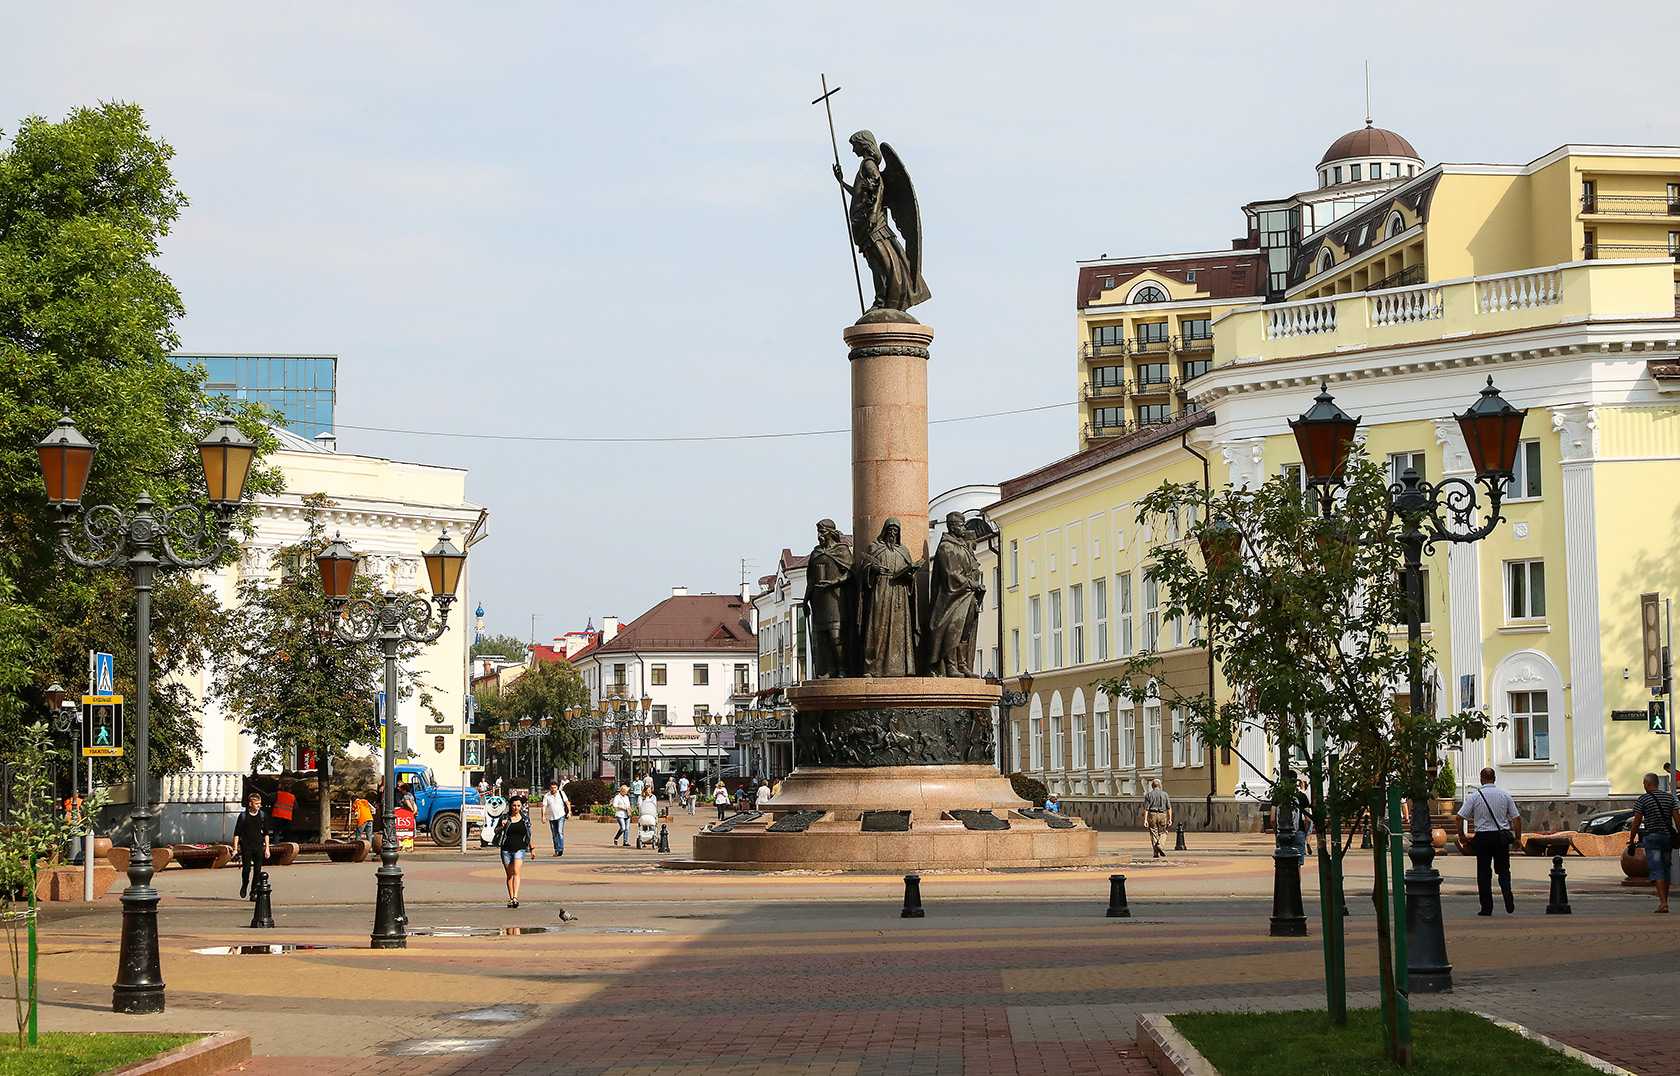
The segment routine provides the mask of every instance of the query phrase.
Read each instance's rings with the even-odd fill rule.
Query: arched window
[[[1388,238],[1393,238],[1405,231],[1405,222],[1402,214],[1397,211],[1390,215],[1386,236]]]
[[[1143,284],[1133,291],[1128,302],[1133,303],[1160,303],[1168,301],[1168,296],[1164,289],[1154,284]]]
[[[1329,270],[1334,266],[1335,262],[1334,256],[1332,251],[1327,249],[1321,252],[1319,263],[1319,271],[1324,272]]]

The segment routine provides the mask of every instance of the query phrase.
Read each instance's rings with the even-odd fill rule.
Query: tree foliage
[[[329,544],[320,513],[332,503],[321,495],[304,498],[307,533],[303,540],[275,551],[268,574],[246,573],[238,584],[237,605],[227,616],[228,629],[239,650],[239,659],[221,664],[215,688],[256,744],[255,763],[284,769],[294,747],[307,745],[322,759],[342,759],[350,744],[378,744],[375,698],[383,683],[384,656],[380,641],[348,642],[331,630],[335,611],[323,588],[314,558]],[[436,715],[426,684],[405,666],[422,651],[421,644],[404,642],[399,652],[399,694],[405,698],[417,692],[421,706]],[[330,778],[321,773],[321,840],[327,839],[331,804]],[[367,576],[355,576],[351,597],[371,597],[378,590]]]
[[[179,343],[173,326],[184,310],[180,294],[156,264],[159,246],[187,202],[170,172],[171,147],[152,137],[137,105],[105,104],[76,110],[60,122],[30,116],[0,150],[0,400],[0,576],[0,738],[11,739],[45,707],[43,690],[55,681],[74,688],[84,682],[89,649],[115,653],[119,690],[133,698],[135,670],[133,588],[125,570],[78,570],[58,556],[34,446],[67,408],[98,450],[85,500],[128,508],[143,491],[164,507],[203,500],[196,443],[219,413],[235,413],[234,404],[204,394],[197,373],[177,368],[166,356]],[[226,632],[213,596],[183,572],[161,572],[154,596],[151,760],[158,775],[190,765],[200,752],[191,695],[174,679],[225,652]],[[275,444],[258,408],[239,406],[240,425],[265,452]],[[259,465],[247,486],[253,494],[278,489],[278,474]],[[112,763],[120,777],[133,754]]]
[[[535,663],[501,694],[483,699],[480,704],[481,720],[494,740],[497,736],[497,723],[504,720],[516,726],[523,718],[535,723],[545,715],[553,719],[548,734],[538,738],[544,770],[563,770],[581,762],[587,740],[583,732],[564,720],[564,712],[571,706],[588,706],[588,690],[577,670],[566,662]],[[529,748],[521,745],[521,753]]]
[[[527,654],[527,644],[517,637],[507,633],[481,635],[473,641],[471,648],[471,656],[475,658],[486,656],[503,657],[513,659],[521,659]]]

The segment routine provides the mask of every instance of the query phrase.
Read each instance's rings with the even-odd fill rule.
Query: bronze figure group
[[[806,601],[810,618],[815,678],[935,676],[972,677],[976,636],[985,583],[974,545],[985,534],[984,525],[953,512],[947,516],[945,533],[932,560],[917,560],[904,544],[901,523],[888,518],[876,540],[856,556],[831,519],[817,523],[818,541],[808,560]]]

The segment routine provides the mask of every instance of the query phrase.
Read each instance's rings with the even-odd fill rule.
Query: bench
[[[177,844],[170,846],[174,861],[186,869],[218,869],[224,867],[232,860],[234,853],[233,846],[226,844]]]
[[[364,862],[368,857],[370,850],[370,843],[359,839],[346,841],[333,841],[314,843],[302,843],[297,846],[298,855],[326,854],[332,862]]]

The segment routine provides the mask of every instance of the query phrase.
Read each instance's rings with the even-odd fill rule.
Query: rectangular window
[[[1161,710],[1158,702],[1149,702],[1143,708],[1143,769],[1159,769],[1161,764]]]
[[[1542,691],[1509,691],[1509,718],[1512,737],[1513,759],[1527,761],[1549,761],[1549,710],[1548,692]]]
[[[1126,423],[1126,413],[1124,408],[1120,406],[1094,408],[1092,412],[1092,423],[1093,429],[1100,430],[1124,427]]]
[[[1362,179],[1362,165],[1358,163],[1349,164],[1350,182],[1360,182]]]
[[[1428,479],[1423,451],[1393,453],[1389,454],[1389,477],[1391,483],[1399,483],[1408,467],[1414,470],[1420,480]]]
[[[654,723],[659,726],[665,726],[668,722],[668,710],[667,706],[660,704],[656,704],[651,709],[651,713]]]
[[[1130,573],[1122,573],[1116,577],[1117,600],[1118,604],[1120,656],[1129,658],[1134,652],[1134,637],[1132,579]]]
[[[1190,750],[1190,767],[1195,768],[1202,768],[1205,763],[1205,745],[1201,738],[1192,731],[1188,731]]]
[[[1517,500],[1536,499],[1542,497],[1542,483],[1540,457],[1540,442],[1536,440],[1525,440],[1520,442],[1514,463],[1512,479],[1505,484],[1504,495],[1507,500]]]
[[[1099,577],[1092,580],[1094,616],[1096,635],[1096,660],[1101,661],[1106,660],[1109,654],[1107,586],[1107,577]]]
[[[1309,487],[1306,473],[1303,465],[1299,463],[1291,463],[1282,465],[1281,472],[1287,481],[1301,491],[1302,498],[1309,514],[1318,515],[1318,499],[1315,491]]]
[[[1117,346],[1123,344],[1123,324],[1115,324],[1095,325],[1091,327],[1091,343],[1098,347]]]
[[[692,666],[692,684],[698,686],[704,686],[709,684],[709,665],[704,663],[697,663]]]
[[[1666,200],[1669,214],[1680,213],[1680,182],[1667,182],[1666,187]]]
[[[1420,568],[1419,624],[1424,625],[1430,624],[1430,593],[1429,568]],[[1403,610],[1407,596],[1404,589],[1404,571],[1397,576],[1396,585],[1400,592]]]
[[[1083,585],[1075,584],[1069,587],[1069,598],[1071,617],[1071,663],[1077,665],[1085,662],[1084,615]]]
[[[1592,229],[1583,229],[1583,259],[1592,260],[1596,259],[1597,251],[1596,231]]]
[[[1182,365],[1182,376],[1185,382],[1204,375],[1211,371],[1212,359],[1205,359],[1185,360]]]
[[[736,663],[733,670],[734,675],[733,679],[736,694],[750,692],[751,688],[749,669],[747,664]]]
[[[1009,562],[1010,586],[1016,586],[1019,582],[1019,540],[1011,540],[1009,550]]]
[[[1086,717],[1081,714],[1073,714],[1072,719],[1072,752],[1069,769],[1082,770],[1090,768],[1089,757],[1086,753]]]
[[[1125,380],[1125,366],[1100,366],[1094,368],[1092,372],[1092,385],[1097,388],[1117,388],[1123,385]]]
[[[709,716],[709,708],[708,704],[694,704],[692,708],[692,716],[698,717],[705,716]]]
[[[1181,320],[1181,334],[1184,340],[1206,340],[1212,337],[1211,319],[1206,317],[1199,318],[1186,318]]]
[[[1396,162],[1391,162],[1388,166],[1390,178],[1400,178],[1400,165]]]
[[[1120,709],[1120,766],[1125,769],[1135,768],[1136,763],[1136,709],[1128,705]]]
[[[667,666],[664,664],[653,664],[650,668],[650,686],[667,686]]]
[[[1183,708],[1175,705],[1170,711],[1172,745],[1172,765],[1176,768],[1183,768],[1187,762],[1187,750],[1188,746]]]
[[[1094,714],[1094,768],[1105,771],[1111,767],[1110,728],[1110,717],[1108,711],[1102,710]]]
[[[1062,715],[1052,714],[1050,719],[1051,725],[1051,769],[1055,771],[1061,771],[1065,769],[1064,719]]]
[[[1185,271],[1184,278],[1187,283],[1192,283],[1196,282],[1198,274],[1198,270],[1194,269],[1189,269]]]
[[[1029,753],[1030,769],[1034,771],[1043,771],[1043,722],[1041,716],[1031,716],[1029,723]]]
[[[1135,326],[1135,340],[1141,346],[1166,343],[1168,324],[1163,320],[1162,322],[1140,323]]]
[[[1680,231],[1668,231],[1668,244],[1667,249],[1669,254],[1673,255],[1680,252]]]
[[[1050,668],[1060,668],[1063,664],[1063,612],[1062,593],[1059,589],[1049,592],[1050,606],[1051,655]]]
[[[1157,580],[1146,571],[1144,578],[1143,609],[1142,646],[1145,651],[1151,651],[1157,649],[1159,642],[1159,588]]]
[[[626,664],[620,663],[615,663],[613,667],[613,685],[618,688],[622,688],[627,686],[627,668]]]
[[[1041,596],[1033,595],[1028,599],[1029,611],[1029,632],[1030,636],[1029,671],[1036,673],[1042,668],[1043,648],[1043,635]]]
[[[1544,560],[1536,559],[1506,562],[1507,620],[1541,620],[1546,616]]]
[[[1596,212],[1596,181],[1591,179],[1582,179],[1581,190],[1582,212],[1589,213]]]
[[[1023,670],[1020,633],[1020,629],[1011,629],[1011,640],[1012,668],[1017,674]]]
[[[1170,404],[1140,404],[1137,408],[1137,421],[1140,426],[1157,425],[1169,422],[1172,417]]]
[[[1139,363],[1138,368],[1138,379],[1141,386],[1153,386],[1166,385],[1170,383],[1170,371],[1169,364],[1163,362],[1159,363]]]
[[[1337,165],[1332,167],[1332,185],[1340,185],[1343,181],[1343,171],[1342,166]]]

